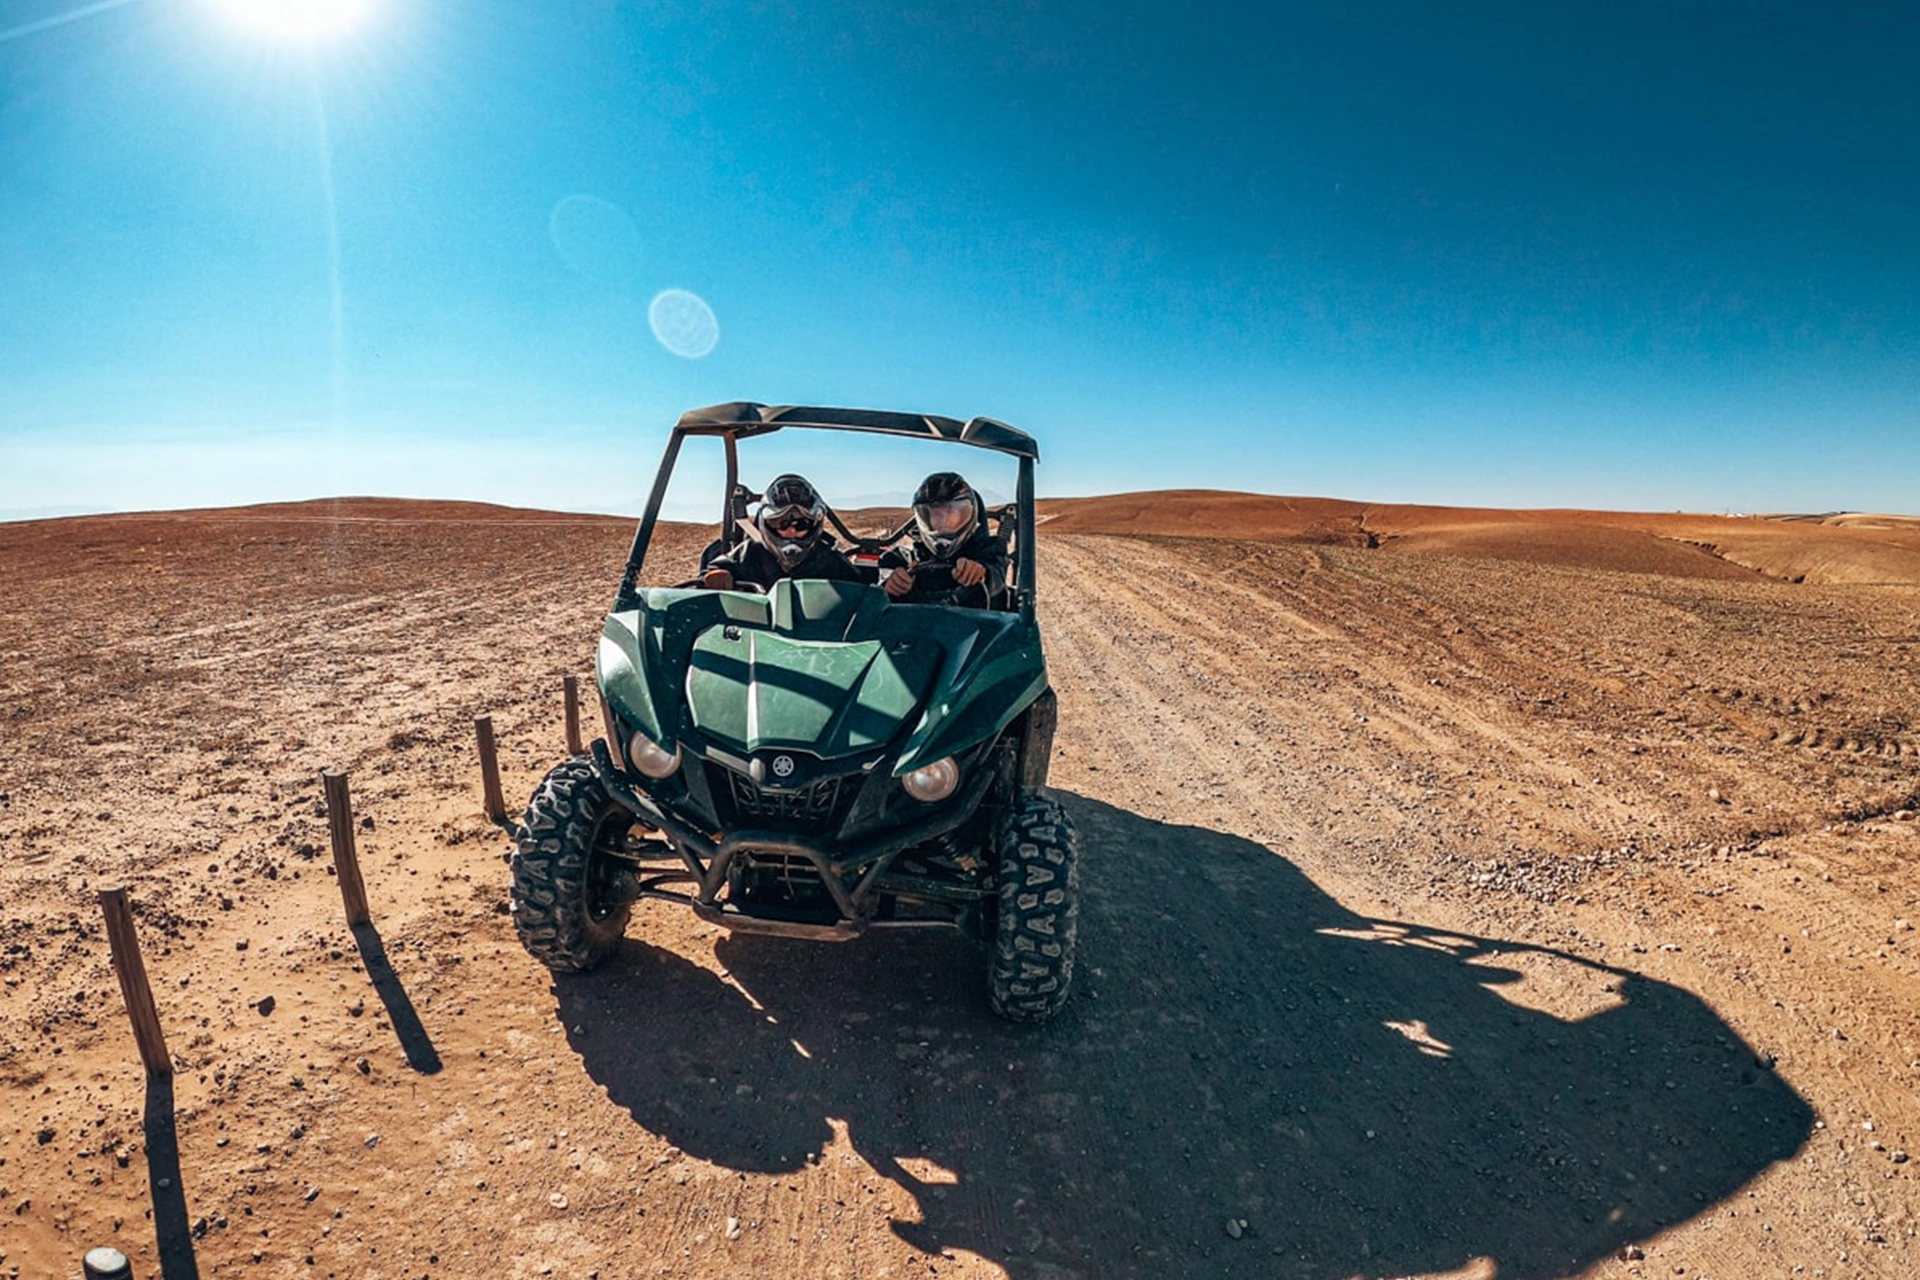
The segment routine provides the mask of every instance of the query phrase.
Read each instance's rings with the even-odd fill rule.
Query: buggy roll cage
[[[948,417],[849,408],[769,406],[753,402],[733,402],[685,412],[672,429],[656,479],[633,541],[613,609],[619,612],[638,607],[637,581],[681,445],[688,436],[721,437],[725,447],[726,475],[722,536],[726,537],[755,495],[739,484],[737,441],[791,428],[855,431],[944,441],[992,450],[1018,459],[1017,502],[987,511],[1003,532],[1010,524],[1015,533],[1015,599],[1022,623],[1034,623],[1034,558],[1030,530],[1034,496],[1034,468],[1039,448],[1033,437],[1005,423],[980,416],[964,421]],[[862,538],[852,533],[830,507],[826,510],[834,527],[854,545],[868,550],[889,545],[907,532],[911,519],[882,539]]]

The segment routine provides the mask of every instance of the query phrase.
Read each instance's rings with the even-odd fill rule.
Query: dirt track
[[[1085,890],[1079,994],[1056,1025],[1024,1034],[985,1012],[976,957],[955,937],[884,937],[836,948],[727,937],[665,906],[640,910],[629,949],[605,971],[556,984],[519,949],[504,911],[503,837],[480,817],[472,717],[493,715],[512,798],[560,756],[560,677],[584,673],[628,525],[370,507],[350,521],[292,512],[0,525],[0,1088],[0,1274],[68,1275],[88,1245],[117,1243],[144,1274],[505,1275],[1088,1276],[1909,1276],[1920,1270],[1920,1025],[1920,684],[1920,589],[1679,578],[1315,546],[1071,535],[1042,540],[1043,618],[1062,714],[1053,778],[1081,828]],[[128,882],[177,1073],[170,1097],[144,1094],[93,896],[111,880]],[[376,930],[349,934],[327,863],[319,769],[350,770]]]

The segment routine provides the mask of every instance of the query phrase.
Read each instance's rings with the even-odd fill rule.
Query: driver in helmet
[[[730,589],[744,583],[767,589],[782,578],[812,578],[869,583],[873,580],[838,550],[825,530],[825,508],[813,486],[804,477],[791,473],[778,476],[770,483],[751,521],[741,521],[742,538],[702,565],[702,581],[707,588]]]
[[[889,549],[879,560],[883,588],[892,599],[910,603],[939,598],[970,605],[987,605],[1006,588],[1008,551],[1003,539],[988,529],[984,501],[958,472],[937,472],[926,477],[914,495],[911,541],[905,550]]]

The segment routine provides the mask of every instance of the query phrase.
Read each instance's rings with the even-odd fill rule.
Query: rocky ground
[[[358,503],[0,525],[0,1275],[69,1276],[92,1245],[122,1248],[141,1275],[1022,1277],[1904,1277],[1920,1272],[1920,872],[1920,587],[1788,582],[1749,570],[1654,574],[1495,555],[1400,554],[1375,546],[1066,533],[1041,539],[1042,618],[1062,713],[1052,779],[1082,835],[1081,969],[1068,1011],[1037,1033],[1000,1024],[984,1008],[980,956],[957,937],[885,935],[838,947],[726,936],[665,905],[639,909],[625,951],[602,972],[557,982],[523,953],[506,914],[505,836],[482,815],[473,721],[491,716],[513,804],[563,755],[561,680],[585,676],[630,525],[454,505]],[[175,1074],[147,1088],[108,954],[98,891],[126,885]],[[330,857],[321,770],[348,773],[373,925],[349,931]]]

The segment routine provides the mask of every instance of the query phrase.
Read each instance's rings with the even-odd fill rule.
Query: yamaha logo
[[[771,768],[773,773],[777,778],[784,779],[791,777],[795,770],[795,761],[791,756],[783,754],[774,757],[771,762]]]

